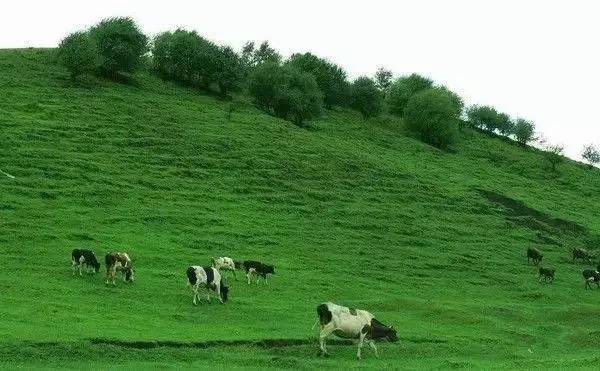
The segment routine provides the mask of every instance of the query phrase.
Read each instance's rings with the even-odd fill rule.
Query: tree
[[[219,53],[217,59],[217,65],[215,69],[215,74],[214,78],[219,88],[220,93],[224,98],[231,91],[235,91],[239,89],[245,75],[244,66],[242,61],[232,48],[227,46],[219,48]]]
[[[521,118],[517,118],[517,119],[514,125],[514,134],[516,139],[518,143],[524,146],[531,141],[535,140],[534,136],[535,132],[535,126],[533,122]]]
[[[458,123],[460,116],[460,110],[446,90],[438,88],[433,88],[422,91],[413,96],[407,104],[404,113],[404,119],[408,129],[414,133],[424,142],[442,149],[447,149],[456,142],[458,135]]]
[[[584,159],[589,163],[590,167],[592,167],[600,163],[600,152],[597,148],[592,145],[588,145],[584,147],[582,154],[582,158]]]
[[[268,41],[263,41],[258,48],[253,50],[252,66],[256,66],[268,62],[272,62],[280,65],[282,59],[281,55],[273,48],[269,45]]]
[[[326,106],[330,108],[335,105],[343,105],[347,103],[348,84],[346,72],[340,67],[324,59],[318,57],[310,53],[296,53],[291,56],[286,63],[286,65],[296,69],[313,75],[323,95],[323,99]]]
[[[300,126],[304,125],[306,121],[320,115],[322,104],[322,96],[315,79],[311,74],[299,71],[288,66],[282,66],[273,62],[266,62],[257,66],[250,75],[248,88],[250,94],[258,106],[264,110],[284,119],[289,120]]]
[[[494,107],[488,106],[481,106],[473,105],[467,111],[467,116],[469,120],[474,127],[480,128],[492,133],[496,131],[503,135],[511,135],[514,131],[514,125],[509,116],[503,113],[497,111]]]
[[[544,153],[544,157],[548,163],[550,163],[552,171],[556,171],[556,166],[564,161],[563,152],[563,147],[559,145],[546,145]]]
[[[351,107],[359,111],[365,119],[379,115],[383,109],[383,99],[380,92],[377,88],[375,82],[371,79],[367,77],[358,77],[353,83],[350,90],[351,92]]]
[[[64,38],[59,45],[57,54],[59,62],[68,69],[72,80],[74,80],[80,75],[87,72],[92,72],[96,68],[97,62],[97,50],[95,45],[92,41],[87,33],[83,32],[75,32]]]
[[[179,82],[190,83],[197,79],[199,72],[199,56],[203,39],[195,32],[178,29],[173,32],[164,32],[156,37],[153,44],[153,53],[154,68],[164,76]]]
[[[391,113],[398,115],[402,115],[407,104],[410,98],[416,94],[422,91],[433,87],[433,81],[417,74],[413,74],[401,77],[395,80],[390,87],[387,97],[387,102]]]
[[[123,17],[106,19],[90,29],[90,36],[97,46],[100,58],[99,67],[101,73],[108,76],[114,76],[120,73],[130,73],[136,70],[140,65],[142,55],[147,51],[147,37],[141,32],[136,24],[131,18]]]
[[[377,87],[382,91],[386,91],[388,90],[392,83],[393,73],[389,70],[382,67],[379,67],[375,74],[375,79]]]

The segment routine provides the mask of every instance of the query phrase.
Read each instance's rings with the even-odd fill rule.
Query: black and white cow
[[[591,283],[595,283],[599,289],[600,287],[600,273],[598,270],[588,269],[584,269],[582,273],[585,283],[585,287],[586,289],[591,288]]]
[[[242,264],[246,272],[247,280],[248,284],[250,284],[252,274],[257,276],[257,283],[259,282],[259,278],[262,277],[267,285],[268,284],[267,279],[267,274],[275,274],[274,267],[273,265],[264,264],[260,262],[248,260],[243,262]]]
[[[228,299],[229,288],[225,285],[219,272],[216,268],[212,267],[191,266],[187,269],[186,273],[188,281],[188,286],[192,288],[193,294],[193,304],[196,305],[199,298],[199,289],[202,285],[207,291],[207,301],[210,302],[210,290],[215,291],[221,303],[225,303]]]
[[[543,257],[543,255],[538,249],[531,247],[527,249],[527,256],[528,262],[533,261],[533,263],[537,265],[538,264],[540,263]]]
[[[75,275],[75,272],[78,271],[80,276],[82,276],[82,269],[84,265],[88,270],[88,274],[91,268],[96,273],[98,273],[100,269],[100,264],[97,259],[95,255],[91,250],[83,249],[74,249],[72,252],[72,263],[73,275]]]
[[[115,283],[116,272],[121,272],[123,275],[123,280],[126,282],[134,282],[134,272],[131,260],[128,254],[124,252],[111,252],[105,256],[106,272],[106,284],[108,285],[111,280],[114,287]]]
[[[576,259],[580,259],[580,260],[591,264],[592,259],[592,255],[585,249],[576,247],[578,248],[573,248],[572,253],[572,258],[574,262]]]
[[[217,257],[212,259],[212,266],[218,270],[222,271],[221,270],[233,272],[234,278],[237,280],[236,270],[241,268],[241,263],[232,259],[228,257]]]
[[[378,352],[374,342],[377,339],[386,339],[392,342],[399,341],[395,328],[386,326],[374,318],[372,314],[364,310],[352,309],[329,302],[317,306],[318,321],[320,325],[320,331],[319,338],[321,354],[328,355],[326,348],[325,341],[328,336],[333,334],[341,338],[352,339],[358,339],[358,346],[357,357],[361,359],[361,351],[365,338],[377,357],[378,357]]]

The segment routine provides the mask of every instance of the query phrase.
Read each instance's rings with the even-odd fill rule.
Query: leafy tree
[[[250,94],[254,99],[255,103],[261,108],[265,110],[271,110],[274,105],[275,99],[279,93],[279,90],[285,85],[286,77],[285,70],[275,62],[266,62],[256,67],[251,73],[249,77],[248,88]]]
[[[452,97],[447,90],[437,88],[433,88],[422,91],[413,96],[407,104],[404,113],[404,119],[408,129],[415,133],[421,140],[438,148],[447,149],[456,142],[458,135],[458,123],[460,116],[460,111]]]
[[[248,70],[253,64],[253,59],[255,48],[255,43],[252,41],[247,41],[242,48],[241,58],[242,62]]]
[[[268,62],[272,62],[280,65],[282,59],[281,55],[273,48],[269,45],[268,41],[263,41],[258,48],[254,49],[253,52],[252,62],[252,66],[256,66]]]
[[[153,57],[155,69],[166,77],[168,77],[180,82],[190,83],[198,77],[199,69],[199,56],[203,42],[206,42],[195,32],[178,29],[173,32],[165,32],[157,36],[154,41],[153,50]]]
[[[319,89],[315,78],[310,74],[293,69],[286,69],[286,84],[278,92],[275,98],[273,109],[277,116],[289,120],[299,126],[303,126],[306,121],[318,116],[321,112],[322,104],[322,95]]]
[[[347,101],[348,85],[346,72],[340,67],[324,59],[318,57],[310,53],[296,53],[291,56],[285,64],[296,69],[313,75],[323,95],[323,99],[326,106],[330,108],[335,105],[344,105]]]
[[[389,70],[382,67],[379,67],[375,74],[375,80],[378,88],[382,91],[386,91],[388,90],[392,83],[393,73]]]
[[[600,163],[600,152],[597,148],[592,145],[588,145],[584,147],[582,154],[582,158],[586,160],[590,165],[590,167],[592,167]]]
[[[401,77],[395,80],[390,87],[387,97],[387,102],[391,113],[398,115],[402,115],[407,104],[410,98],[416,94],[422,91],[433,87],[433,81],[417,74],[413,74]]]
[[[564,161],[563,151],[564,151],[563,147],[559,145],[546,145],[544,153],[544,157],[551,166],[552,171],[556,171],[556,166]]]
[[[383,109],[383,99],[374,81],[367,77],[360,77],[355,80],[351,86],[351,107],[359,111],[365,119],[379,115]]]
[[[123,17],[105,19],[90,29],[90,36],[97,46],[99,54],[100,60],[99,68],[101,73],[110,76],[114,76],[120,73],[129,73],[135,71],[140,65],[142,56],[147,50],[147,37],[141,32],[136,24],[131,18]]]
[[[488,106],[479,106],[475,105],[470,107],[467,111],[467,117],[473,126],[492,132],[498,131],[501,135],[511,135],[514,131],[514,125],[508,115],[498,112],[494,107]]]
[[[215,74],[213,77],[219,88],[220,94],[226,97],[229,92],[238,90],[241,86],[245,74],[243,62],[231,47],[225,46],[227,47],[221,47],[217,56],[217,62],[215,70]]]
[[[518,118],[514,125],[514,134],[516,139],[518,143],[524,146],[531,141],[535,140],[534,136],[535,132],[535,126],[533,122],[520,118]]]
[[[96,68],[97,62],[97,52],[95,44],[92,41],[87,33],[83,32],[75,32],[64,38],[59,45],[57,54],[59,62],[70,71],[71,79],[74,80],[80,75],[87,72],[92,72]]]

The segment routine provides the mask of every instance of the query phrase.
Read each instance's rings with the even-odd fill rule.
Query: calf
[[[198,293],[200,285],[201,285],[207,289],[207,301],[210,302],[210,290],[215,291],[221,303],[225,303],[228,299],[229,288],[224,285],[223,281],[218,269],[211,267],[189,266],[186,272],[188,282],[188,286],[192,288],[193,294],[193,304],[197,306],[197,300],[199,300],[199,293]]]
[[[574,262],[577,258],[585,262],[587,262],[591,264],[591,256],[586,249],[580,248],[573,248],[572,253],[572,257]]]
[[[111,280],[113,285],[115,285],[115,277],[117,272],[123,273],[123,280],[126,282],[134,282],[134,274],[130,258],[128,254],[124,252],[111,252],[105,256],[106,270],[106,284],[108,284]]]
[[[95,255],[91,250],[83,249],[74,249],[72,252],[72,264],[73,274],[74,276],[77,269],[81,277],[83,265],[85,265],[88,270],[93,269],[95,273],[98,273],[100,269],[100,264],[97,259]]]
[[[527,249],[527,256],[528,262],[533,261],[536,265],[540,263],[543,257],[543,254],[537,249],[531,247]]]
[[[600,287],[600,272],[597,270],[590,269],[586,269],[582,272],[584,279],[585,283],[585,287],[586,289],[591,288],[591,283],[595,283],[599,289]]]
[[[218,270],[226,270],[232,272],[233,272],[234,277],[237,281],[236,270],[241,268],[241,263],[232,259],[228,257],[218,257],[212,259],[212,266]]]
[[[544,283],[548,280],[553,283],[555,273],[555,269],[554,268],[546,267],[540,267],[539,270],[539,275],[538,277],[540,282],[541,282],[543,278]]]
[[[398,341],[398,337],[396,332],[393,327],[386,326],[374,318],[372,314],[364,310],[352,309],[328,302],[317,306],[318,321],[320,324],[320,330],[319,339],[321,354],[328,355],[326,348],[325,341],[328,336],[333,334],[341,338],[352,339],[358,339],[357,359],[361,359],[361,351],[365,338],[370,347],[374,350],[376,357],[378,357],[378,352],[374,342],[377,339],[386,339],[392,342]]]
[[[243,266],[246,272],[247,280],[248,284],[250,284],[250,278],[253,274],[257,276],[257,284],[259,281],[259,277],[263,277],[265,284],[268,284],[267,279],[267,274],[275,274],[274,270],[274,266],[261,263],[257,261],[244,261]]]

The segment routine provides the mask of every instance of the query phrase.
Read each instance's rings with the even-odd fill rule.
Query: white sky
[[[428,76],[459,93],[468,104],[490,104],[511,115],[532,119],[548,142],[565,145],[566,155],[577,159],[584,144],[600,144],[600,119],[596,111],[599,107],[600,67],[600,3],[593,1],[480,0],[362,1],[304,0],[296,2],[276,0],[163,1],[117,0],[90,1],[44,0],[3,1],[0,7],[0,48],[27,47],[54,47],[67,33],[85,28],[108,16],[132,16],[148,36],[177,27],[194,29],[207,38],[239,48],[248,40],[267,40],[285,56],[295,52],[310,51],[342,65],[352,78],[362,74],[372,75],[380,65],[400,74],[415,72]]]

